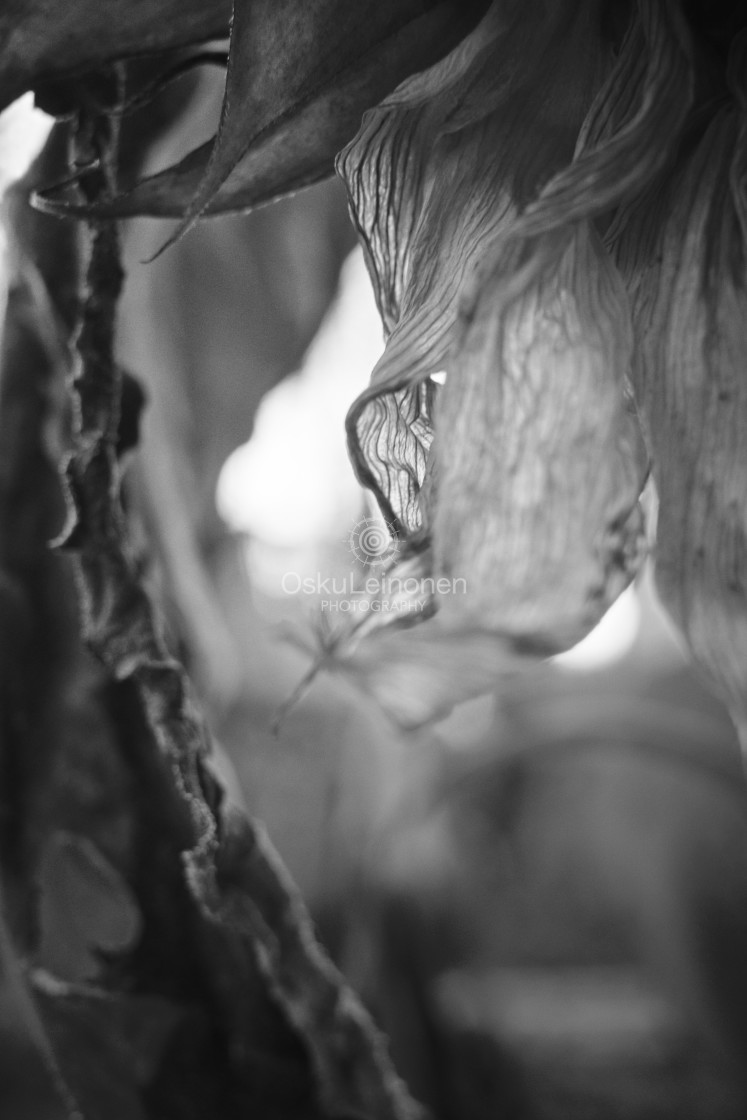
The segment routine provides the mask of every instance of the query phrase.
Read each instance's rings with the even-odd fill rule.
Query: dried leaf
[[[529,4],[509,15],[496,3],[473,34],[437,66],[407,82],[366,119],[360,133],[337,161],[364,244],[388,338],[386,352],[373,372],[371,387],[354,405],[347,420],[351,453],[360,480],[375,491],[386,516],[407,533],[418,533],[424,514],[419,495],[424,482],[433,422],[429,376],[450,368],[458,303],[467,277],[491,251],[491,240],[503,233],[525,238],[607,210],[627,191],[654,175],[669,149],[662,139],[677,136],[689,106],[690,65],[677,18],[660,6],[644,5],[643,22],[635,22],[605,83],[601,78],[611,63],[611,46],[602,33],[595,4],[561,7],[548,17]]]
[[[570,157],[584,110],[600,80],[606,52],[600,41],[588,48],[590,13],[583,9],[569,20],[557,14],[541,19],[534,4],[526,5],[508,26],[501,5],[495,3],[473,34],[442,62],[404,84],[379,108],[367,114],[361,132],[339,158],[337,167],[347,187],[388,336],[386,351],[372,374],[372,387],[355,403],[348,420],[351,453],[360,480],[375,490],[387,518],[410,534],[419,531],[422,514],[417,498],[424,479],[432,426],[433,393],[426,378],[448,367],[452,332],[462,283],[489,241]],[[563,49],[552,50],[558,32],[564,32]]]
[[[376,103],[409,74],[430,64],[461,39],[474,21],[478,3],[460,5],[449,0],[424,6],[421,0],[381,3],[370,0],[353,8],[339,0],[309,0],[301,6],[293,0],[237,0],[234,13],[225,97],[217,139],[188,154],[178,165],[148,179],[120,197],[92,207],[65,201],[65,192],[47,191],[40,196],[39,204],[50,212],[118,216],[141,214],[183,217],[182,232],[204,211],[211,213],[250,208],[332,175],[334,155],[356,133],[363,111]]]
[[[654,180],[674,152],[691,113],[695,80],[692,41],[676,4],[642,1],[619,45],[594,3],[554,7],[493,5],[479,26],[453,53],[425,73],[412,78],[365,118],[360,133],[337,160],[361,235],[388,339],[369,388],[355,403],[348,417],[349,444],[356,471],[405,541],[431,562],[428,574],[439,588],[429,603],[439,622],[424,625],[434,642],[481,632],[511,654],[556,652],[582,639],[633,576],[643,555],[643,522],[636,503],[648,469],[627,382],[633,343],[626,292],[590,221],[608,222],[616,206]],[[363,654],[377,627],[393,627],[384,613],[350,632],[356,658],[374,678],[381,667]],[[437,688],[420,685],[435,713],[442,711]],[[434,683],[450,656],[429,658]],[[453,594],[454,579],[467,583],[467,595]]]
[[[660,506],[657,551],[657,582],[664,601],[699,659],[742,720],[747,712],[747,612],[745,608],[747,540],[747,469],[743,452],[747,435],[747,388],[744,377],[747,331],[747,35],[733,45],[731,62],[731,97],[726,103],[703,106],[677,156],[648,192],[623,210],[608,234],[631,296],[638,347],[634,371],[635,388],[651,448]]]
[[[512,276],[505,280],[501,266],[492,279],[483,278],[460,337],[452,373],[441,392],[436,413],[437,498],[434,504],[432,531],[436,587],[445,576],[446,593],[438,596],[439,612],[445,625],[465,622],[498,630],[509,642],[557,651],[577,642],[595,624],[636,572],[642,553],[642,518],[636,503],[645,477],[645,455],[641,455],[635,418],[624,408],[624,386],[633,346],[625,289],[589,225],[580,224],[563,252],[517,300],[510,297]],[[466,581],[467,596],[454,595],[450,588],[456,577]],[[553,238],[547,251],[556,252]]]
[[[115,59],[181,47],[226,36],[230,17],[230,0],[131,0],[125,5],[112,0],[78,0],[74,3],[59,3],[55,0],[17,0],[0,8],[0,42],[3,46],[0,62],[0,109],[30,89],[88,70],[94,70]]]
[[[114,315],[121,273],[115,224],[103,223],[94,230],[76,341],[75,426],[65,476],[70,498],[71,525],[63,544],[73,549],[85,639],[115,679],[131,682],[152,750],[157,751],[161,815],[174,824],[174,838],[182,855],[193,909],[187,923],[199,920],[202,946],[221,963],[210,973],[211,1011],[225,1044],[233,1078],[243,1076],[251,1065],[251,1028],[257,1024],[256,1003],[270,991],[281,1014],[286,1045],[289,1034],[304,1062],[302,1073],[311,1074],[321,1110],[332,1116],[368,1115],[386,1120],[415,1120],[420,1112],[391,1067],[383,1041],[366,1012],[317,943],[301,899],[261,830],[239,811],[226,810],[221,789],[207,764],[211,743],[182,666],[169,655],[155,609],[138,578],[119,492],[119,476],[114,450],[122,375],[114,360]],[[103,195],[111,181],[117,132],[98,117],[91,130],[106,177],[98,187]],[[235,984],[255,978],[259,969],[265,982],[254,996],[237,999]]]
[[[534,659],[568,647],[584,636],[633,577],[644,554],[643,519],[637,500],[648,468],[635,417],[625,404],[624,387],[632,350],[632,334],[623,284],[595,234],[585,222],[571,233],[545,239],[541,274],[517,298],[513,273],[482,277],[464,322],[453,365],[437,401],[431,470],[437,477],[430,529],[432,546],[397,564],[383,577],[378,609],[323,643],[316,665],[341,674],[370,694],[399,725],[411,729],[446,714],[454,704],[480,694]],[[407,613],[388,590],[411,589],[413,610]],[[436,610],[435,619],[412,625]]]

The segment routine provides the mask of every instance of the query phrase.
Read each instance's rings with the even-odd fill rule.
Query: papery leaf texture
[[[597,4],[564,5],[550,17],[531,4],[507,9],[496,3],[473,34],[441,63],[404,84],[382,106],[367,115],[360,133],[338,159],[338,169],[348,188],[352,211],[361,235],[388,339],[385,353],[373,372],[371,388],[358,399],[348,419],[351,453],[361,481],[373,488],[388,518],[408,535],[419,528],[423,512],[418,500],[432,432],[430,376],[447,369],[464,279],[495,249],[490,243],[500,234],[527,237],[608,208],[626,191],[621,172],[640,181],[653,175],[662,158],[662,135],[676,135],[689,105],[688,59],[667,16],[655,6],[645,6],[646,24],[635,23],[613,68],[611,47],[601,32]]]
[[[744,376],[747,331],[747,32],[733,42],[726,87],[718,98],[701,106],[680,146],[649,190],[621,210],[607,237],[630,292],[638,343],[633,371],[635,388],[653,457],[653,472],[660,500],[657,542],[657,583],[663,599],[699,659],[743,724],[747,705],[747,612],[745,608],[747,540],[747,466],[744,451],[747,434],[747,387]]]
[[[387,335],[386,349],[348,418],[349,445],[355,469],[401,537],[403,557],[415,547],[437,588],[422,625],[443,648],[441,675],[449,661],[448,642],[485,631],[501,638],[507,651],[547,655],[580,641],[634,576],[645,554],[645,532],[638,500],[649,469],[630,382],[634,335],[627,289],[600,237],[620,206],[644,192],[670,163],[697,112],[699,51],[679,4],[631,4],[627,28],[607,19],[599,4],[494,4],[472,34],[441,62],[405,82],[365,118],[358,136],[338,157]],[[373,623],[351,624],[347,642],[360,662],[377,626],[400,629],[413,623],[381,611]],[[454,595],[449,586],[456,578],[467,582],[467,595]]]
[[[548,651],[569,647],[585,635],[629,582],[641,559],[642,518],[637,503],[645,473],[645,457],[638,454],[637,421],[625,408],[623,390],[632,350],[632,334],[624,288],[598,238],[586,223],[578,225],[562,254],[519,299],[506,301],[503,272],[482,281],[472,313],[464,320],[452,371],[440,393],[436,411],[434,447],[437,480],[431,530],[435,581],[448,577],[438,608],[443,624],[468,622],[502,631],[520,646],[532,642]],[[467,582],[465,601],[450,590],[456,577]]]

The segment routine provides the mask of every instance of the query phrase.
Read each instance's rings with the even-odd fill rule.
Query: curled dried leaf
[[[592,20],[588,6],[572,14],[558,11],[541,19],[535,4],[513,9],[513,20],[495,3],[476,30],[456,51],[426,73],[413,78],[366,118],[359,134],[337,161],[347,187],[388,336],[385,353],[373,372],[371,388],[353,405],[348,422],[351,453],[359,478],[374,490],[388,519],[408,534],[419,531],[423,513],[419,501],[433,426],[430,375],[448,369],[461,286],[493,236],[505,229],[547,180],[570,159],[585,109],[599,85],[607,52],[599,36],[587,50]],[[527,56],[536,60],[537,70],[526,66]],[[554,48],[559,33],[564,47]]]
[[[419,550],[435,583],[423,630],[446,650],[450,641],[479,650],[483,632],[502,643],[504,656],[557,652],[582,638],[631,579],[643,556],[643,522],[637,502],[648,469],[629,388],[632,335],[626,289],[598,237],[621,203],[645,190],[667,166],[689,124],[697,82],[697,52],[678,4],[640,0],[623,30],[592,1],[558,6],[494,4],[474,32],[434,68],[410,79],[365,118],[361,131],[337,160],[364,246],[388,340],[368,390],[355,402],[347,421],[353,465],[409,548]],[[382,614],[377,621],[351,627],[350,643],[360,664],[377,625],[401,630],[402,621]],[[437,587],[457,578],[468,584],[465,597]]]
[[[610,209],[622,196],[654,176],[683,125],[691,98],[691,70],[684,30],[671,6],[643,4],[641,18],[633,22],[615,63],[596,4],[559,6],[550,16],[531,5],[511,9],[495,3],[477,29],[441,63],[405,83],[375,111],[367,114],[359,135],[337,160],[362,240],[388,339],[385,353],[372,374],[371,386],[354,405],[347,420],[351,453],[360,481],[373,489],[385,513],[406,535],[419,532],[425,512],[419,496],[424,483],[433,424],[430,376],[450,367],[459,302],[469,275],[496,254],[492,242],[500,236],[524,240]]]
[[[624,393],[632,350],[632,333],[625,290],[613,264],[588,222],[571,229],[547,236],[537,249],[528,274],[540,273],[516,296],[516,273],[505,269],[506,253],[498,254],[499,267],[473,287],[445,385],[439,389],[429,470],[433,483],[428,547],[410,552],[383,577],[381,589],[364,621],[345,628],[321,646],[315,665],[337,672],[369,694],[400,725],[411,730],[447,713],[455,704],[493,688],[501,678],[525,668],[531,659],[559,652],[582,638],[632,579],[645,553],[644,523],[638,500],[648,466],[635,415]]]

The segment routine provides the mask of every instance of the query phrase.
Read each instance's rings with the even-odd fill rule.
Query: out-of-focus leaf
[[[676,159],[645,195],[624,208],[608,235],[631,295],[638,347],[634,371],[635,390],[653,452],[654,475],[660,500],[657,554],[657,582],[663,598],[695,652],[738,716],[747,717],[747,571],[747,469],[744,452],[747,438],[747,385],[744,374],[747,334],[747,36],[734,43],[730,64],[731,98],[708,119],[707,109],[697,118]]]
[[[42,971],[33,976],[34,996],[67,1090],[84,1118],[114,1120],[147,1120],[141,1092],[154,1078],[165,1048],[181,1017],[179,1009],[167,1000],[155,997],[111,995],[96,989],[59,983]]]
[[[116,870],[85,836],[60,831],[52,835],[42,856],[39,872],[40,907],[40,944],[36,960],[40,965],[63,980],[75,981],[93,979],[102,964],[95,951],[122,952],[131,947],[140,932],[141,921],[138,905],[128,886]]]
[[[400,727],[411,731],[444,716],[458,703],[490,690],[502,677],[523,667],[521,657],[501,635],[482,629],[448,630],[435,619],[407,628],[396,624],[374,630],[363,640],[358,641],[353,633],[326,650],[317,650],[318,659],[310,675],[310,679],[321,668],[334,673],[369,696]]]
[[[108,216],[143,214],[184,217],[184,229],[203,212],[247,209],[332,175],[334,156],[358,129],[363,111],[376,103],[412,72],[428,66],[454,46],[473,24],[482,5],[478,2],[463,4],[448,0],[423,5],[422,0],[350,5],[337,0],[253,0],[238,0],[234,14],[225,97],[217,139],[195,150],[174,167],[148,179],[120,197],[90,208],[66,201],[57,191],[45,192],[39,200],[44,209],[78,214],[90,212]]]
[[[0,109],[28,90],[88,70],[94,70],[115,59],[171,49],[226,36],[228,29],[231,7],[230,0],[129,0],[126,4],[113,0],[73,0],[69,3],[60,3],[55,0],[11,0],[0,7]],[[248,7],[252,0],[243,0]]]

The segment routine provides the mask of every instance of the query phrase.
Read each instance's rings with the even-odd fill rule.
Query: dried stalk
[[[114,223],[94,223],[77,342],[77,366],[73,381],[76,423],[72,450],[64,471],[70,510],[69,524],[58,545],[72,551],[82,611],[84,639],[117,680],[134,680],[150,727],[172,779],[167,791],[178,818],[187,819],[191,848],[183,855],[190,889],[203,914],[240,941],[245,950],[253,954],[273,994],[305,1044],[317,1079],[321,1106],[332,1116],[367,1116],[390,1120],[410,1120],[421,1113],[391,1066],[384,1043],[365,1010],[316,942],[305,906],[261,828],[242,814],[221,814],[221,791],[204,764],[211,750],[209,734],[198,711],[182,666],[168,654],[155,608],[140,583],[128,542],[115,449],[121,385],[113,353],[116,306],[122,282],[118,234]],[[102,201],[114,191],[118,119],[115,105],[110,112],[93,113],[80,122],[79,134],[94,150],[99,169],[96,179],[87,178],[88,201]]]

